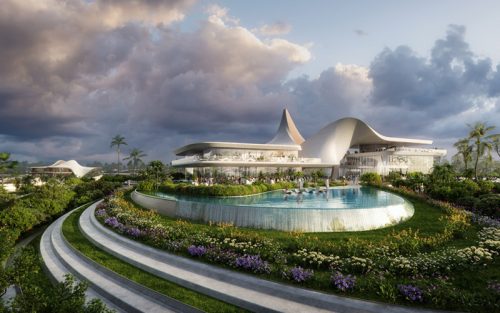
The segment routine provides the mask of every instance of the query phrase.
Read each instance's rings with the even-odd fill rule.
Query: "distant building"
[[[196,172],[200,175],[212,175],[216,172],[221,174],[235,176],[257,176],[259,172],[270,173],[291,168],[307,172],[313,170],[321,170],[335,178],[347,175],[357,176],[367,172],[376,172],[385,176],[391,171],[408,172],[417,171],[428,173],[436,161],[446,154],[446,150],[422,148],[413,146],[433,144],[431,140],[426,140],[390,137],[381,135],[361,120],[353,118],[343,118],[327,125],[306,141],[299,132],[288,111],[285,109],[277,132],[272,140],[264,144],[229,142],[202,142],[186,145],[175,150],[175,154],[181,158],[172,161],[172,166],[186,169],[190,173]]]
[[[89,167],[81,166],[77,161],[73,160],[66,161],[60,160],[51,165],[45,166],[30,167],[32,176],[61,176],[74,175],[79,178],[89,175],[90,176],[95,176],[99,175],[100,168],[96,167]]]

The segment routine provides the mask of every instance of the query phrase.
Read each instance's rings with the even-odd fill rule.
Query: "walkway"
[[[70,273],[79,279],[89,282],[89,287],[86,294],[88,298],[101,298],[107,306],[119,312],[196,312],[200,311],[171,298],[165,296],[145,287],[117,274],[93,261],[74,249],[65,239],[62,234],[62,224],[71,211],[57,220],[47,228],[42,237],[40,245],[41,254],[48,272],[53,280],[60,282],[64,280],[64,275]]]

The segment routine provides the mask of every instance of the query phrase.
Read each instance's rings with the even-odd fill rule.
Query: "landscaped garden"
[[[371,231],[351,233],[296,233],[238,228],[228,224],[209,225],[177,220],[161,216],[154,212],[140,208],[130,201],[127,194],[118,193],[105,199],[96,209],[96,216],[104,224],[122,234],[158,248],[206,262],[270,279],[338,294],[387,302],[477,312],[499,310],[500,275],[498,254],[500,250],[500,230],[498,221],[456,208],[444,202],[426,199],[408,191],[409,198],[415,206],[415,214],[412,219],[393,227]]]

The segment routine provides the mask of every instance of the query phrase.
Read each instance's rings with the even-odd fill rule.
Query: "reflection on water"
[[[163,198],[178,200],[238,206],[252,206],[282,208],[291,208],[332,209],[359,208],[370,208],[383,207],[398,204],[403,204],[404,200],[400,197],[384,191],[369,187],[349,186],[351,187],[336,187],[324,192],[318,192],[315,190],[307,189],[300,194],[293,192],[290,194],[285,194],[282,190],[264,193],[256,195],[240,197],[199,197],[158,193],[156,195]]]

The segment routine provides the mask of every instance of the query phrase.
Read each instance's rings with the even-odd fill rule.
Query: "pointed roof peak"
[[[304,139],[297,128],[287,108],[284,108],[280,124],[278,130],[276,134],[272,140],[267,143],[269,144],[282,144],[299,145],[303,143]]]

